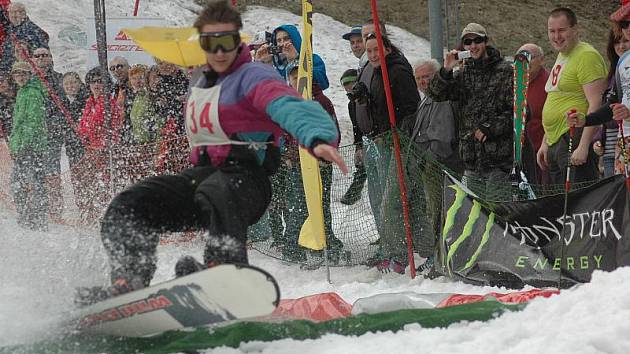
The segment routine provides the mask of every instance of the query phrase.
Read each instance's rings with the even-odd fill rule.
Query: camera
[[[278,56],[282,52],[282,48],[276,45],[272,45],[270,42],[269,45],[268,50],[271,55]]]
[[[470,51],[459,51],[456,55],[456,59],[459,60],[463,60],[471,57],[471,55]]]
[[[347,93],[349,100],[359,102],[357,103],[362,103],[362,104],[366,102],[369,95],[369,91],[367,87],[363,82],[359,81],[355,83],[355,84],[352,88],[351,92]]]

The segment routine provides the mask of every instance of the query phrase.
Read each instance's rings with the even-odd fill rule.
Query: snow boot
[[[423,277],[427,278],[434,268],[434,261],[432,256],[429,256],[425,261],[425,262],[417,267],[416,270],[418,274],[423,276]]]

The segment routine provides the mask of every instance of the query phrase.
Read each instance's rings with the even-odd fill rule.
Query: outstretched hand
[[[344,175],[348,175],[348,169],[343,159],[338,152],[336,148],[330,145],[324,144],[320,144],[313,148],[313,153],[316,157],[321,158],[327,161],[335,163],[340,169]]]

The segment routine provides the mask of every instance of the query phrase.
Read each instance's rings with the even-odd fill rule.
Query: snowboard
[[[280,298],[279,288],[274,278],[264,270],[248,265],[226,264],[217,266],[109,299],[80,309],[76,317],[76,328],[82,333],[98,335],[106,335],[128,337],[141,337],[153,335],[172,330],[218,324],[222,322],[270,315],[278,305]]]

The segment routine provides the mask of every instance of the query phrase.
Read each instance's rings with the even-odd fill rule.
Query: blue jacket
[[[319,55],[313,53],[313,81],[319,85],[324,90],[329,87],[329,83],[324,62]],[[302,38],[297,28],[293,25],[282,25],[273,30],[273,42],[276,42],[275,37],[277,30],[285,30],[289,35],[299,55],[301,48]],[[281,67],[274,65],[274,66],[281,76],[286,78],[286,67]]]

